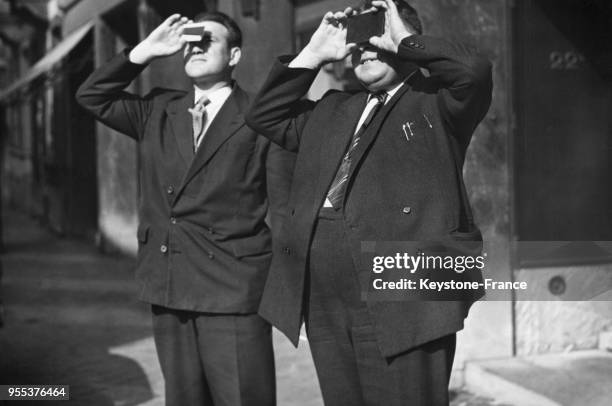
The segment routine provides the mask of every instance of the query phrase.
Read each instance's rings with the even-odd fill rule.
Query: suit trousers
[[[423,406],[449,405],[448,388],[455,347],[455,334],[449,335],[390,358],[385,358],[378,348],[373,321],[365,302],[361,300],[361,292],[357,271],[350,251],[342,212],[329,208],[322,208],[318,217],[310,252],[305,305],[306,330],[325,406],[392,406],[396,405]]]
[[[154,337],[158,356],[165,382],[166,406],[249,406],[272,406],[276,404],[275,372],[271,330],[271,326],[256,314],[239,315],[213,314],[170,309],[160,306],[152,305]]]

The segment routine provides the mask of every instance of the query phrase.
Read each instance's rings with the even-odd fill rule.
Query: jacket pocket
[[[454,231],[449,234],[450,238],[448,246],[449,252],[453,252],[453,255],[468,256],[475,258],[483,256],[484,251],[483,240],[481,232],[477,227],[472,225],[469,230],[463,231]]]
[[[149,225],[145,223],[146,224],[141,224],[138,226],[137,233],[137,238],[139,243],[144,244],[147,242],[149,234],[149,229],[150,229]]]
[[[472,227],[468,230],[464,231],[460,231],[456,230],[450,233],[451,238],[458,241],[479,241],[479,242],[483,241],[482,234],[478,227],[474,226],[470,226]]]

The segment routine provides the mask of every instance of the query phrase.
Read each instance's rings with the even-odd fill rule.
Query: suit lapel
[[[212,157],[218,150],[224,142],[228,139],[245,124],[244,119],[244,112],[248,105],[248,96],[236,85],[232,92],[217,114],[204,135],[204,137],[194,157],[191,165],[184,179],[182,189]]]
[[[317,210],[325,197],[331,183],[337,171],[339,165],[345,153],[349,142],[354,132],[357,123],[366,103],[367,93],[361,92],[352,96],[335,112],[335,116],[331,127],[323,141],[320,151],[320,163],[319,178],[317,184],[315,209]]]
[[[194,155],[193,146],[193,136],[192,117],[188,110],[194,103],[194,89],[192,88],[184,97],[170,101],[166,109],[178,147],[181,156],[185,162],[187,167],[192,163]]]

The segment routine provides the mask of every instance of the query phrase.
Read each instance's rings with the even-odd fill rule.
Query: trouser
[[[270,325],[256,314],[238,315],[215,314],[176,310],[152,305],[154,336],[157,352],[165,382],[166,406],[205,406],[209,405],[222,406],[262,406],[275,405],[276,399],[274,359]]]
[[[374,324],[365,302],[361,300],[361,294],[357,271],[351,256],[346,234],[346,228],[342,213],[324,207],[319,214],[309,258],[308,293],[306,299],[306,321],[308,338],[324,401],[327,406],[353,406],[362,405],[391,406],[395,405],[426,406],[449,405],[448,386],[455,348],[455,334],[446,336],[390,358],[382,356],[377,343]]]

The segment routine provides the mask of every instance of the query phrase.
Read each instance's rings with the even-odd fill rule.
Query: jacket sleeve
[[[284,62],[288,62],[288,58],[280,58],[274,65],[267,79],[257,94],[246,117],[247,124],[256,132],[268,138],[273,142],[290,151],[298,151],[302,131],[315,104],[311,101],[303,99],[317,74],[317,70],[298,68],[288,68]]]
[[[77,90],[76,97],[78,103],[102,122],[112,128],[138,140],[142,137],[150,105],[148,100],[127,92],[123,90],[139,75],[146,66],[132,63],[128,58],[128,49],[113,58],[108,62],[93,72]]]
[[[485,116],[490,106],[492,95],[492,66],[490,61],[468,46],[452,43],[442,39],[420,35],[414,35],[404,39],[398,49],[398,55],[400,59],[412,62],[429,71],[430,78],[438,82],[441,87],[438,94],[438,103],[442,116],[452,133],[461,136],[470,136],[478,124]]]
[[[269,209],[270,223],[273,235],[277,235],[279,231],[279,226],[282,222],[287,214],[287,209],[289,198],[293,172],[296,158],[296,153],[284,149],[274,143],[270,143],[267,154],[266,161],[266,183]]]

